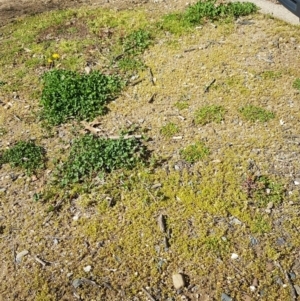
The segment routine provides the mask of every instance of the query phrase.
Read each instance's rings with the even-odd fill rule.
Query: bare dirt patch
[[[19,17],[36,14],[47,11],[63,9],[68,8],[77,8],[81,6],[99,7],[99,6],[108,8],[117,9],[127,9],[139,7],[142,5],[145,6],[152,10],[162,10],[168,11],[181,9],[189,3],[195,2],[196,1],[172,0],[163,1],[159,0],[158,1],[144,0],[97,0],[94,1],[90,0],[83,0],[79,1],[73,0],[66,1],[66,0],[61,1],[57,0],[38,1],[34,0],[13,1],[9,0],[0,0],[0,26],[12,21]]]

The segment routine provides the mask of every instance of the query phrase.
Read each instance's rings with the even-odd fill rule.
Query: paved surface
[[[247,2],[251,2],[255,4],[259,7],[261,8],[260,12],[265,14],[269,14],[277,18],[292,24],[296,25],[300,25],[299,18],[292,13],[283,6],[269,1],[261,0],[232,0],[234,1]]]

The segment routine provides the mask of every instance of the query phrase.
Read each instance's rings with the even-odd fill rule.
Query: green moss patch
[[[225,111],[224,107],[216,105],[211,105],[209,106],[205,106],[197,110],[194,115],[195,115],[195,123],[197,124],[204,125],[211,122],[215,122],[219,123],[224,119]]]
[[[275,114],[274,113],[269,111],[262,108],[251,105],[247,105],[247,106],[241,108],[240,111],[240,112],[244,118],[250,121],[255,122],[255,121],[266,122],[274,118],[275,116]]]
[[[203,144],[205,143],[197,142],[194,144],[188,145],[188,146],[180,151],[181,157],[185,160],[190,163],[194,163],[200,160],[205,157],[209,154],[209,149]]]

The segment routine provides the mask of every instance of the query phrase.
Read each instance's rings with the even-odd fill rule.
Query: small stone
[[[173,284],[176,290],[177,290],[184,287],[185,286],[185,282],[182,274],[178,273],[179,274],[173,274],[172,276]]]
[[[224,293],[222,293],[221,297],[221,301],[232,301],[232,298],[226,294]]]
[[[234,253],[232,253],[231,258],[233,260],[235,260],[239,258],[238,254]]]
[[[284,284],[281,278],[279,277],[277,277],[276,282],[278,285],[283,286]]]
[[[294,289],[295,289],[298,296],[300,295],[300,286],[296,285],[294,285]]]
[[[21,263],[23,257],[27,255],[29,252],[26,250],[24,250],[22,251],[16,255],[16,261],[17,263]]]
[[[92,69],[88,66],[84,68],[86,69],[85,70],[86,74],[90,74],[91,70]]]
[[[83,270],[87,273],[91,271],[92,267],[89,265],[83,268]]]
[[[256,288],[255,286],[251,285],[250,287],[250,291],[253,292],[255,292]]]
[[[271,262],[267,262],[266,266],[266,270],[269,272],[273,271],[274,269],[274,264]]]
[[[67,278],[70,278],[73,274],[74,273],[71,272],[67,273]]]
[[[252,287],[253,286],[257,287],[258,285],[258,279],[256,278],[254,278],[252,283]]]
[[[295,179],[294,182],[295,185],[300,185],[300,179]]]
[[[76,289],[83,284],[83,280],[79,279],[75,279],[72,283],[73,287]]]
[[[242,223],[240,220],[234,217],[229,218],[231,219],[230,224],[233,225],[241,225]]]
[[[294,272],[290,272],[288,273],[291,280],[295,280],[296,278],[296,274]]]
[[[269,202],[267,205],[267,209],[272,209],[274,207],[274,203],[273,202]]]
[[[251,296],[247,295],[243,295],[242,300],[245,301],[252,301],[252,300]]]
[[[77,214],[73,216],[73,220],[76,221],[79,219],[79,215]]]
[[[250,245],[253,246],[260,244],[259,243],[258,239],[257,239],[254,237],[250,237]]]

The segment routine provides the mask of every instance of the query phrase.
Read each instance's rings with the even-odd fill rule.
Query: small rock
[[[75,279],[72,283],[73,287],[76,289],[83,284],[84,281],[80,279]]]
[[[274,270],[274,264],[271,262],[267,262],[266,267],[266,271],[270,272]]]
[[[253,292],[255,292],[256,288],[255,286],[251,285],[250,287],[250,291]]]
[[[234,217],[229,218],[231,219],[230,224],[233,225],[241,225],[242,223],[240,220]]]
[[[232,301],[233,299],[231,297],[224,293],[222,293],[221,297],[221,301]]]
[[[17,263],[21,263],[23,257],[27,255],[29,252],[26,250],[24,250],[22,251],[16,255],[16,261]]]
[[[284,238],[280,237],[276,240],[276,244],[279,246],[283,246],[286,242]]]
[[[79,219],[79,214],[77,214],[73,216],[73,220],[76,221]]]
[[[259,244],[258,238],[257,240],[255,237],[250,237],[250,242],[251,246],[254,246]]]
[[[295,289],[298,296],[300,295],[300,286],[296,285],[294,285],[294,289]]]
[[[84,68],[86,69],[85,70],[86,74],[90,74],[91,70],[92,69],[88,66]]]
[[[243,295],[242,300],[245,301],[250,301],[253,299],[248,295]]]
[[[91,271],[92,267],[89,265],[83,268],[83,270],[87,273]]]
[[[0,188],[0,193],[5,193],[7,189],[5,188]]]
[[[295,280],[296,278],[296,274],[294,272],[290,272],[288,273],[291,280]]]
[[[272,209],[274,207],[274,203],[273,202],[269,202],[267,205],[267,209]]]
[[[276,282],[278,285],[283,286],[284,284],[281,278],[279,277],[277,277]]]
[[[295,179],[294,182],[295,185],[300,185],[300,179]]]
[[[256,278],[254,278],[252,283],[252,287],[253,286],[257,287],[258,285],[258,279]]]
[[[238,254],[234,253],[232,253],[231,258],[233,260],[235,260],[239,258]]]
[[[172,276],[173,284],[176,290],[177,290],[184,287],[185,285],[185,283],[184,278],[182,274],[178,273],[179,274],[173,274]]]

